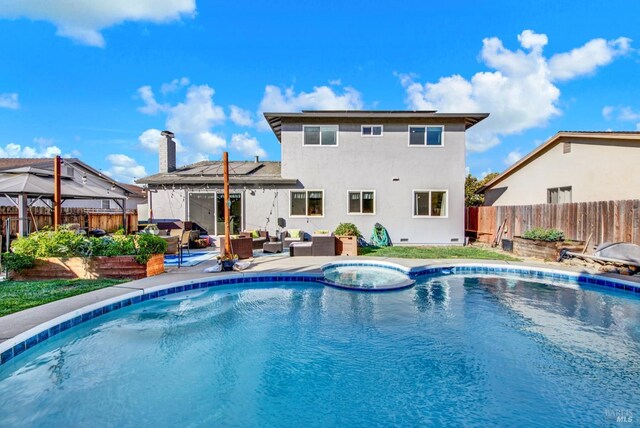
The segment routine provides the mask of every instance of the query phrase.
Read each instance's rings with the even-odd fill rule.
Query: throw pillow
[[[290,229],[289,231],[288,229],[289,236],[292,238],[300,238],[300,234],[301,230],[299,229]]]

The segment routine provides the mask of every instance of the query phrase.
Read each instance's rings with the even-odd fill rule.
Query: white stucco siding
[[[595,142],[590,140],[571,139],[571,149],[569,153],[564,153],[564,146],[562,141],[543,154],[495,185],[485,193],[485,205],[523,205],[547,203],[547,189],[570,186],[572,202],[581,202],[615,200],[640,199],[640,175],[639,171],[640,159],[640,143],[620,141]]]
[[[286,216],[289,227],[303,229],[309,232],[319,229],[333,230],[341,222],[355,223],[368,240],[376,222],[383,224],[388,230],[394,244],[462,244],[464,239],[465,128],[463,123],[413,123],[417,125],[444,125],[444,147],[409,147],[408,124],[385,124],[382,137],[361,137],[361,123],[339,123],[338,147],[303,146],[303,122],[295,123],[282,123],[282,173],[284,178],[297,178],[305,189],[324,190],[324,216],[299,218],[288,216],[288,203]],[[413,190],[446,190],[448,198],[447,216],[442,218],[417,218],[413,216]],[[348,194],[349,190],[375,190],[376,215],[348,215]]]

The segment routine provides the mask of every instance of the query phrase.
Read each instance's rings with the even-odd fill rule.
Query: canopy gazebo
[[[55,177],[52,170],[30,166],[0,170],[0,194],[10,200],[18,209],[19,236],[25,236],[29,231],[29,208],[39,201],[53,210],[54,206],[54,199]],[[85,174],[80,180],[72,175],[60,174],[60,202],[73,199],[112,200],[122,209],[123,224],[126,224],[126,201],[127,197],[122,190],[106,180],[101,180],[94,177],[89,180]],[[10,233],[10,226],[9,221],[5,233],[8,237]]]

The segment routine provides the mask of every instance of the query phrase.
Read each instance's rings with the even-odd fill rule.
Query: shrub
[[[14,271],[19,272],[25,269],[33,267],[35,263],[35,258],[31,256],[7,252],[2,254],[2,262],[3,268],[7,271]]]
[[[58,231],[45,230],[33,233],[27,237],[20,238],[13,242],[11,247],[14,255],[34,259],[38,257],[79,257],[133,255],[138,263],[144,264],[155,254],[163,254],[167,248],[167,242],[158,236],[148,234],[107,236],[98,238],[79,235],[72,231],[62,229]]]
[[[362,235],[361,234],[357,227],[352,223],[340,223],[333,233],[336,235],[350,236],[354,236],[358,237]]]
[[[552,242],[560,241],[564,241],[564,232],[560,230],[556,229],[535,228],[524,232],[522,236],[527,239],[540,240]]]

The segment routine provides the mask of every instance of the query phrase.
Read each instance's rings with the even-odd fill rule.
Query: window
[[[409,126],[409,146],[432,146],[434,147],[443,146],[443,126]]]
[[[383,126],[381,125],[362,125],[361,130],[361,135],[364,136],[382,136],[383,134]]]
[[[101,200],[101,209],[111,209],[110,200]]]
[[[571,203],[572,199],[572,186],[566,186],[568,187],[551,188],[547,190],[547,202],[550,204],[567,203]]]
[[[290,217],[299,216],[323,216],[324,212],[324,190],[303,190],[301,191],[291,191],[290,196],[291,194]]]
[[[338,146],[338,125],[324,125],[322,126],[303,126],[304,140],[304,145],[317,146]]]
[[[416,217],[447,217],[447,191],[443,190],[416,190],[414,193],[414,210],[413,215]]]
[[[375,214],[375,191],[348,191],[348,214]]]

